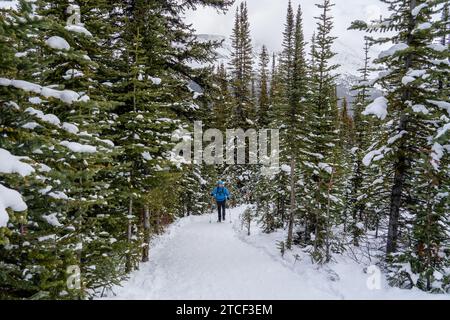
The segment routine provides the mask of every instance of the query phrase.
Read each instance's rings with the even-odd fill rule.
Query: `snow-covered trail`
[[[117,294],[116,299],[279,299],[306,298],[317,295],[316,289],[309,287],[301,277],[275,260],[262,251],[240,240],[229,221],[220,224],[216,222],[216,214],[213,215],[213,223],[209,224],[209,216],[193,217],[184,218],[169,229],[151,251],[151,262],[141,265],[141,270],[135,272],[124,286],[115,290]],[[236,218],[241,208],[227,210]],[[325,294],[329,299],[335,296]]]
[[[367,292],[367,288],[353,284],[358,280],[365,285],[366,276],[358,269],[358,276],[353,269],[344,271],[348,278],[343,277],[342,281],[333,282],[328,278],[326,273],[307,263],[299,263],[293,268],[283,260],[263,247],[258,247],[243,238],[242,233],[238,233],[239,224],[217,223],[215,213],[210,224],[210,216],[184,217],[168,228],[166,233],[154,241],[151,250],[150,262],[141,265],[140,269],[132,274],[130,279],[123,286],[114,289],[116,296],[109,296],[108,299],[133,299],[208,300],[258,299],[318,299],[373,298],[378,299],[401,298],[433,298],[417,292],[409,294],[404,290],[392,289],[390,298],[385,290],[373,294],[358,294],[363,290]],[[231,211],[234,221],[245,208],[242,207],[228,210],[228,219]],[[272,239],[265,239],[271,241],[271,246],[275,246]],[[407,293],[403,297],[401,292]]]

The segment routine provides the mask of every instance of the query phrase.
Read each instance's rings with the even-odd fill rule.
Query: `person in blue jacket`
[[[225,221],[225,215],[226,201],[230,199],[230,194],[228,190],[224,185],[224,181],[218,181],[217,185],[210,194],[215,198],[217,204],[218,212],[218,222]]]

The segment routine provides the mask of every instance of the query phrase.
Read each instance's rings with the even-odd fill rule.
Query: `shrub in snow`
[[[66,40],[61,37],[57,36],[53,36],[46,40],[46,44],[50,47],[57,50],[64,50],[66,51],[70,49],[70,45],[69,44]]]

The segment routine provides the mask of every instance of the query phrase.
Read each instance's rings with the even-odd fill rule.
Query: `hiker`
[[[230,194],[227,188],[225,187],[224,186],[224,182],[220,181],[218,181],[217,185],[210,194],[215,198],[217,204],[218,212],[218,222],[225,221],[225,215],[226,201],[230,199]]]

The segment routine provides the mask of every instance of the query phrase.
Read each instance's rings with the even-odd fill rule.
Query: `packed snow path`
[[[177,300],[182,299],[195,300],[210,299],[214,300],[245,299],[331,299],[358,298],[360,290],[368,291],[368,289],[357,285],[353,290],[341,289],[349,286],[348,282],[354,282],[354,275],[350,274],[346,282],[339,284],[328,279],[326,274],[310,264],[306,266],[300,265],[296,268],[292,268],[278,257],[273,239],[267,239],[275,249],[274,254],[262,247],[257,247],[246,241],[236,220],[237,216],[243,211],[243,207],[229,210],[227,214],[229,220],[230,212],[235,223],[216,223],[216,214],[212,215],[212,224],[209,216],[193,216],[181,219],[169,228],[166,233],[155,241],[151,249],[150,262],[141,265],[140,270],[133,273],[124,286],[115,288],[115,296],[110,295],[108,299],[166,299]],[[360,298],[402,298],[402,291],[408,295],[403,298],[432,298],[419,292],[408,294],[409,290],[392,289],[394,294],[390,297],[385,295],[386,291],[382,290],[376,295],[364,296]],[[359,272],[363,277],[361,281],[365,285],[365,274]],[[343,273],[351,273],[344,269]]]

